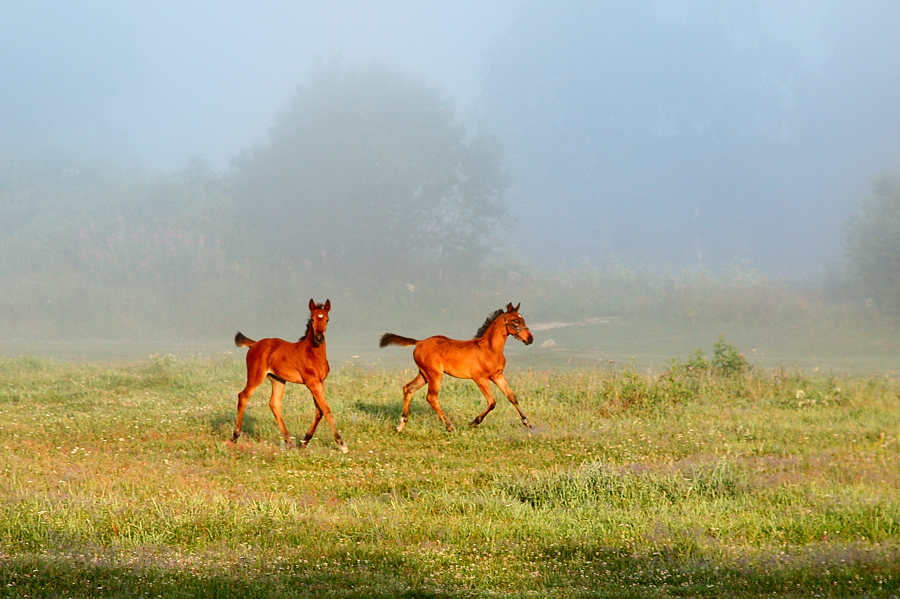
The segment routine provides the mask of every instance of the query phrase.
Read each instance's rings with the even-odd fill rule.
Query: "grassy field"
[[[401,366],[361,367],[336,361],[325,391],[351,453],[340,454],[324,425],[307,449],[284,451],[267,405],[268,384],[252,400],[238,444],[228,444],[244,365],[233,355],[184,359],[161,355],[133,363],[47,361],[30,357],[0,360],[0,597],[452,597],[895,596],[900,594],[900,381],[893,375],[840,375],[748,366],[730,345],[713,355],[685,355],[650,372],[619,361],[559,369],[512,368],[509,379],[535,429],[529,436],[505,399],[477,430],[462,426],[483,408],[483,400],[471,382],[447,381],[441,403],[458,430],[447,434],[420,394],[415,398],[409,427],[397,435],[401,385],[413,375]],[[290,385],[285,401],[286,420],[295,436],[304,433],[313,407],[306,389]]]

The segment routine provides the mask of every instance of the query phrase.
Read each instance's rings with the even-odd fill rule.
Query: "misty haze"
[[[900,6],[892,2],[658,1],[561,3],[505,0],[491,3],[340,2],[323,4],[199,2],[190,5],[32,2],[6,6],[0,28],[0,240],[4,353],[83,359],[130,359],[166,353],[231,353],[233,332],[289,338],[302,335],[308,299],[333,302],[330,348],[335,364],[371,365],[402,358],[376,350],[377,337],[387,329],[470,338],[489,312],[519,301],[538,338],[533,348],[509,348],[518,368],[636,364],[653,370],[725,335],[757,363],[857,370],[896,369],[900,255],[890,223],[900,201],[900,68]]]

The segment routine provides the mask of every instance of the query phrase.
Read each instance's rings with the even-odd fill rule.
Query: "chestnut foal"
[[[315,407],[314,422],[300,444],[305,447],[313,435],[323,415],[333,430],[334,439],[343,453],[348,451],[335,424],[333,415],[324,397],[324,382],[330,371],[326,354],[325,333],[329,321],[330,299],[323,304],[317,304],[310,298],[309,307],[311,314],[304,337],[294,343],[275,338],[268,338],[257,341],[251,340],[239,332],[235,336],[236,346],[250,348],[246,356],[247,370],[247,384],[238,396],[237,417],[232,442],[236,442],[240,435],[244,411],[251,396],[267,377],[271,380],[272,392],[269,404],[287,446],[294,447],[294,443],[282,417],[282,401],[286,382],[301,383],[307,387],[312,395]]]
[[[511,335],[527,345],[531,344],[534,339],[519,311],[519,305],[514,307],[509,303],[505,312],[501,309],[491,314],[472,340],[456,340],[441,336],[434,336],[420,341],[388,333],[381,336],[380,347],[391,345],[409,346],[415,345],[413,356],[419,371],[417,376],[403,387],[403,405],[398,432],[403,430],[408,421],[411,398],[416,391],[428,384],[427,400],[449,432],[454,427],[440,407],[438,397],[443,374],[462,379],[472,379],[487,400],[487,408],[471,422],[470,426],[477,426],[496,405],[490,386],[492,380],[514,406],[524,426],[528,429],[532,428],[519,406],[515,396],[503,373],[507,361],[503,353],[507,337]]]

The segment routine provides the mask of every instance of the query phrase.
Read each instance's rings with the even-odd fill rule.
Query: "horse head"
[[[504,315],[505,323],[508,333],[517,339],[521,341],[526,345],[533,343],[534,338],[523,318],[518,311],[521,303],[514,307],[510,302],[506,308],[506,312]]]
[[[309,302],[310,314],[309,331],[312,335],[313,342],[317,345],[323,344],[325,338],[325,333],[329,320],[330,300],[326,300],[325,304],[316,304],[312,298]]]

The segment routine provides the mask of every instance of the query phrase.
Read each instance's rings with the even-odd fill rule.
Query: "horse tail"
[[[238,332],[234,339],[235,344],[239,347],[249,347],[255,344],[257,342],[247,337],[240,332]]]
[[[390,345],[409,346],[418,344],[418,340],[397,335],[390,333],[385,333],[381,338],[378,346],[382,348]]]

